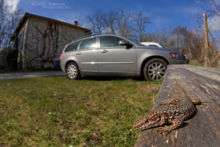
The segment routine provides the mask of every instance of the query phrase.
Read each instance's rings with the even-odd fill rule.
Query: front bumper
[[[188,64],[189,62],[189,60],[187,59],[185,60],[174,60],[170,63],[173,64]]]

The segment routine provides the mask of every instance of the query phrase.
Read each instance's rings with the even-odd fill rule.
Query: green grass
[[[12,80],[8,80],[0,81],[0,145],[13,146],[86,146],[133,146],[139,133],[140,132],[132,130],[132,126],[138,118],[138,117],[152,108],[153,103],[152,99],[156,97],[162,81],[156,82],[149,82],[130,79],[104,79],[100,80],[94,79],[85,79],[73,81],[61,76],[62,77],[49,77],[28,79]]]

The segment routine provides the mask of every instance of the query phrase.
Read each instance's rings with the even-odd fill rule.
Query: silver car
[[[60,62],[62,71],[67,73],[68,79],[77,79],[81,77],[81,75],[123,75],[142,76],[146,80],[157,80],[161,79],[164,75],[168,64],[181,64],[188,63],[188,61],[182,53],[165,48],[152,48],[144,46],[140,42],[129,39],[121,36],[111,35],[99,35],[95,36],[92,36],[74,41],[66,45],[60,55]]]

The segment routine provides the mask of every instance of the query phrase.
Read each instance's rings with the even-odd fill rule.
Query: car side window
[[[103,36],[101,37],[100,38],[100,47],[115,47],[120,46],[119,43],[120,40],[124,41],[125,40],[117,37],[111,36]]]
[[[69,44],[65,50],[65,52],[68,52],[77,50],[77,49],[79,42],[76,42]]]
[[[88,39],[81,41],[80,48],[80,50],[83,50],[95,48],[96,44],[96,38],[91,38],[89,39]]]

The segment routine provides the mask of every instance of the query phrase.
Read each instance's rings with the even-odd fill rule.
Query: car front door
[[[123,46],[119,45],[119,41],[123,41],[126,42],[125,40],[119,37],[113,36],[100,36],[99,39],[100,47],[98,51],[97,52],[98,58],[98,62],[97,60],[99,72],[112,73],[135,73],[136,71],[136,59],[135,48],[128,48],[125,46]]]
[[[96,37],[92,38],[89,38],[81,41],[80,44],[77,54],[78,57],[77,57],[79,65],[80,71],[83,72],[96,72],[98,71],[98,67],[97,64],[95,64],[97,61],[97,44]]]

